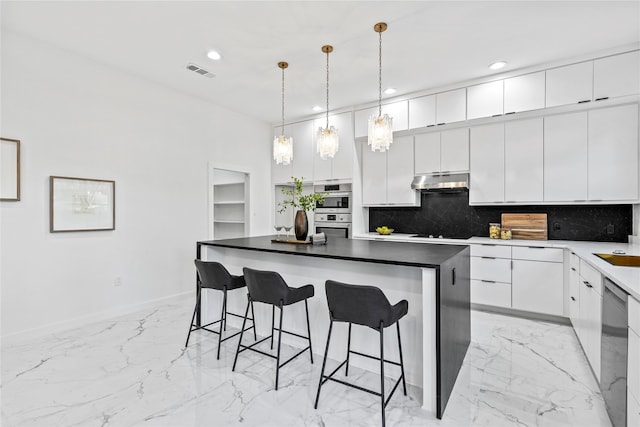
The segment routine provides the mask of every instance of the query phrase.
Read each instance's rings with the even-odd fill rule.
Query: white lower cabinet
[[[573,253],[570,254],[569,279],[569,318],[574,328],[577,332],[579,328],[580,311],[580,301],[579,297],[580,289],[579,262],[579,257]]]
[[[511,308],[511,247],[500,245],[471,245],[471,297],[471,303]]]
[[[601,353],[602,304],[602,277],[600,273],[583,260],[580,260],[579,315],[578,327],[576,329],[577,334],[587,358],[595,374],[598,381],[600,381]]]
[[[563,316],[563,254],[562,249],[537,247],[513,247],[512,252],[513,263],[512,282],[512,308],[535,312]]]
[[[627,376],[628,405],[633,407],[628,410],[628,414],[627,426],[640,426],[640,389],[640,302],[629,296],[628,303],[629,324],[628,333],[628,343]],[[637,421],[633,424],[631,421],[635,415]],[[635,402],[635,408],[632,406]]]

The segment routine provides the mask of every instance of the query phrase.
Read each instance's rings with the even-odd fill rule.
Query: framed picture
[[[50,232],[90,231],[115,230],[115,181],[54,176],[50,176]]]
[[[20,141],[11,139],[0,138],[0,201],[20,201]]]

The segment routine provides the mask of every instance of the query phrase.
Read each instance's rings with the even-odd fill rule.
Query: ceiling
[[[334,45],[334,51],[330,55],[330,110],[377,101],[378,94],[378,36],[372,27],[382,20],[390,25],[383,35],[383,88],[391,86],[398,90],[395,96],[495,74],[486,66],[498,60],[509,61],[503,72],[640,42],[640,1],[374,1],[69,1],[12,1],[2,0],[2,26],[174,89],[271,123],[279,123],[281,111],[281,70],[276,66],[279,61],[290,62],[286,74],[286,116],[291,119],[313,116],[312,105],[325,106],[326,56],[320,49],[325,44]],[[210,79],[184,69],[188,63],[194,63],[217,75]],[[224,56],[219,62],[205,57],[209,49],[216,49]]]

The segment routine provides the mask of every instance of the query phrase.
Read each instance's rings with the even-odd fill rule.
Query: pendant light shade
[[[281,136],[274,136],[273,147],[273,157],[276,163],[276,164],[289,165],[293,157],[293,141],[292,137],[286,137],[284,133],[285,127],[284,123],[285,119],[284,113],[285,109],[285,100],[284,71],[288,66],[288,62],[279,62],[278,66],[282,71],[282,88],[281,92],[282,96],[282,115]]]
[[[320,127],[318,130],[316,143],[318,155],[323,159],[333,158],[338,151],[339,145],[338,130],[333,126],[329,127],[329,118],[328,120],[329,113],[329,53],[333,52],[333,47],[329,45],[322,46],[322,52],[326,53],[327,57],[326,62],[326,127],[324,128]]]
[[[381,111],[382,87],[382,58],[381,54],[382,50],[382,34],[387,28],[387,24],[382,22],[374,25],[374,29],[379,35],[379,99],[378,112],[370,117],[368,124],[368,143],[373,151],[384,151],[388,150],[393,141],[393,132],[392,117],[386,114],[383,115]]]

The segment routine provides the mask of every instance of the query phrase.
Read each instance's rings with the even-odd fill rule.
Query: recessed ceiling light
[[[319,106],[315,106],[311,109],[314,111],[322,111],[323,109],[323,108]]]
[[[489,68],[493,70],[497,70],[503,68],[505,65],[506,67],[507,62],[503,61],[499,61],[489,65]]]
[[[385,94],[390,95],[396,93],[397,90],[394,88],[391,87],[384,90],[384,92]]]
[[[210,50],[207,54],[207,57],[213,60],[220,60],[221,58],[221,57],[220,53],[214,50]]]

